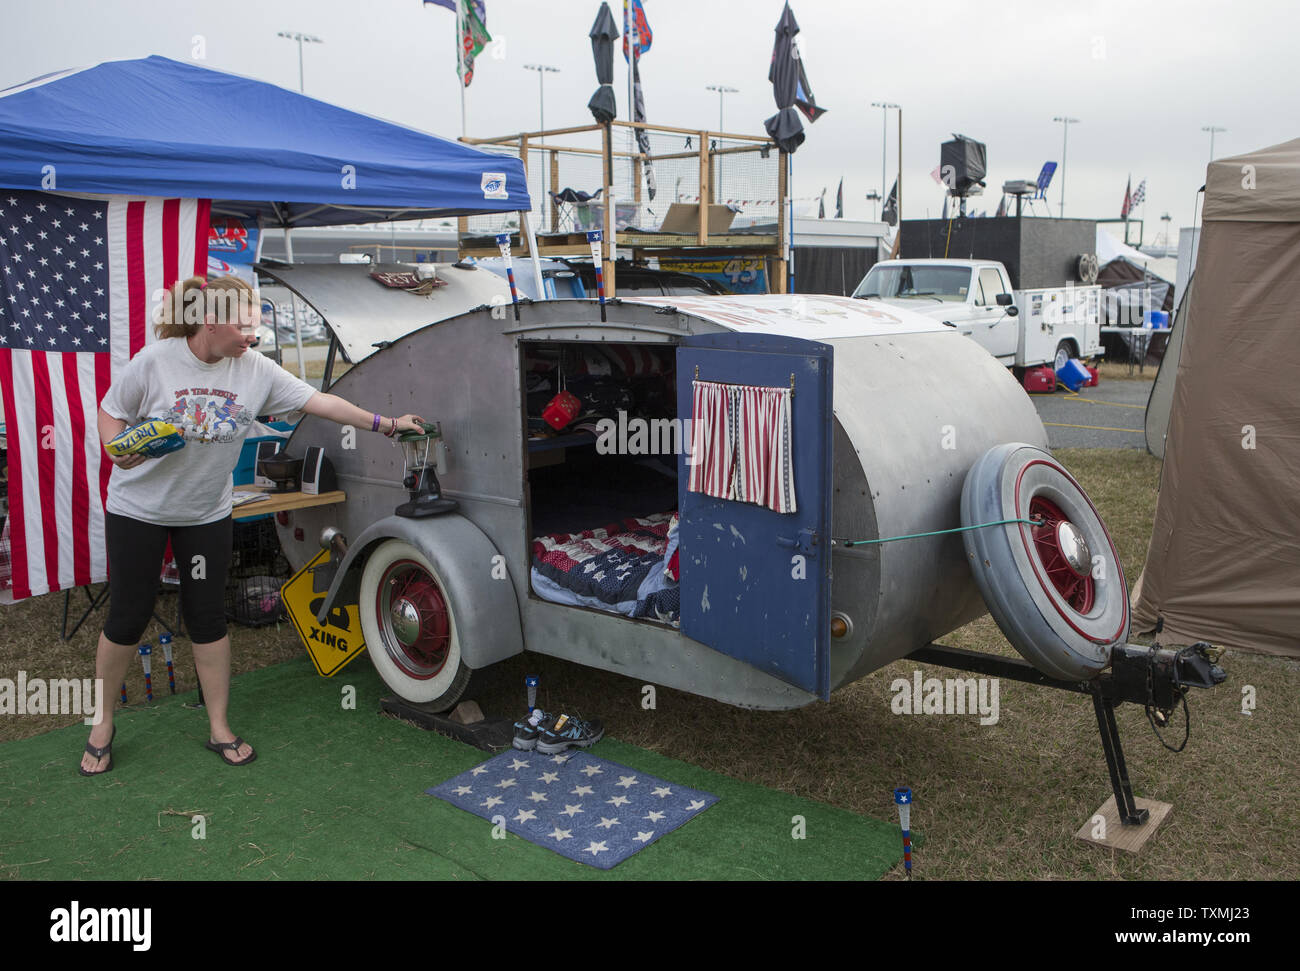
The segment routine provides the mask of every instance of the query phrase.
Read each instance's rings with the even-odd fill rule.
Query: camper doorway
[[[634,620],[676,626],[678,618],[675,550],[679,452],[686,447],[675,391],[675,345],[671,343],[559,342],[521,341],[526,452],[524,465],[530,595],[550,602],[619,614]]]

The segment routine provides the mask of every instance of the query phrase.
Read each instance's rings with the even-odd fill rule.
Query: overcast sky
[[[903,105],[904,218],[938,216],[943,192],[930,178],[942,143],[957,131],[987,143],[990,188],[1008,179],[1035,177],[1044,160],[1061,159],[1062,129],[1053,116],[1072,116],[1064,175],[1066,217],[1118,217],[1127,179],[1146,180],[1147,242],[1160,233],[1160,214],[1171,213],[1174,228],[1189,225],[1209,154],[1208,124],[1228,129],[1215,137],[1215,156],[1234,155],[1294,138],[1300,58],[1295,51],[1300,8],[1287,0],[1236,2],[1193,0],[991,0],[986,4],[941,0],[887,3],[793,0],[809,79],[819,103],[828,108],[794,158],[795,195],[812,196],[844,179],[847,217],[871,218],[874,206],[863,197],[881,186],[882,113],[873,100]],[[0,87],[55,70],[151,53],[189,61],[201,36],[204,65],[298,89],[298,45],[275,35],[283,29],[310,32],[325,41],[305,51],[306,94],[452,138],[461,134],[452,12],[414,0],[220,0],[45,0],[38,4],[1,0]],[[719,101],[704,86],[723,83],[741,90],[726,97],[726,129],[758,135],[775,108],[766,76],[782,0],[643,0],[655,42],[641,63],[649,121],[684,127],[717,127]],[[545,80],[547,127],[590,123],[586,104],[596,86],[587,32],[600,5],[592,0],[487,0],[488,26],[500,47],[480,59],[468,97],[469,135],[482,136],[537,129],[539,81],[522,65],[540,62],[562,69]],[[887,180],[892,183],[897,168],[896,113],[890,111]],[[620,117],[627,117],[622,56],[615,60]],[[1049,194],[1053,216],[1059,212],[1061,171]],[[997,188],[972,207],[994,209]],[[611,3],[621,28],[621,2]]]

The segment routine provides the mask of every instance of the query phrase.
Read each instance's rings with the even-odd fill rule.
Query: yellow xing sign
[[[328,559],[328,551],[323,550],[284,584],[281,591],[282,601],[319,674],[324,677],[332,677],[365,649],[359,618],[359,607],[355,604],[341,605],[337,603],[330,609],[325,626],[316,622],[316,614],[325,595],[313,592],[312,568]]]

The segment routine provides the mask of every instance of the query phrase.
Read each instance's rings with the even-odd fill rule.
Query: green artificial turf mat
[[[257,748],[258,760],[247,767],[230,767],[202,745],[208,739],[206,714],[184,706],[195,694],[162,697],[157,703],[118,711],[113,771],[99,778],[82,778],[76,771],[88,730],[79,725],[0,745],[0,877],[28,879],[409,879],[432,880],[511,879],[814,879],[875,880],[902,859],[898,826],[732,779],[608,738],[591,748],[591,754],[721,797],[718,803],[681,828],[608,872],[578,864],[512,835],[494,839],[492,824],[425,794],[425,790],[485,760],[490,754],[378,713],[378,701],[387,691],[369,663],[358,662],[331,680],[319,678],[306,657],[239,676],[232,687],[231,725]],[[344,686],[355,688],[355,709],[343,708]],[[194,839],[194,816],[204,816],[205,838]]]

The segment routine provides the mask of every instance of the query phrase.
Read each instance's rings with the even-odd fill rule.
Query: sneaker
[[[549,715],[539,708],[534,708],[532,714],[521,720],[514,723],[513,748],[529,751],[535,748],[544,727],[549,727],[554,721],[554,717]]]
[[[549,755],[556,754],[570,747],[586,748],[603,738],[603,725],[598,719],[584,720],[561,714],[552,726],[542,728],[540,736],[536,743],[536,751]]]

